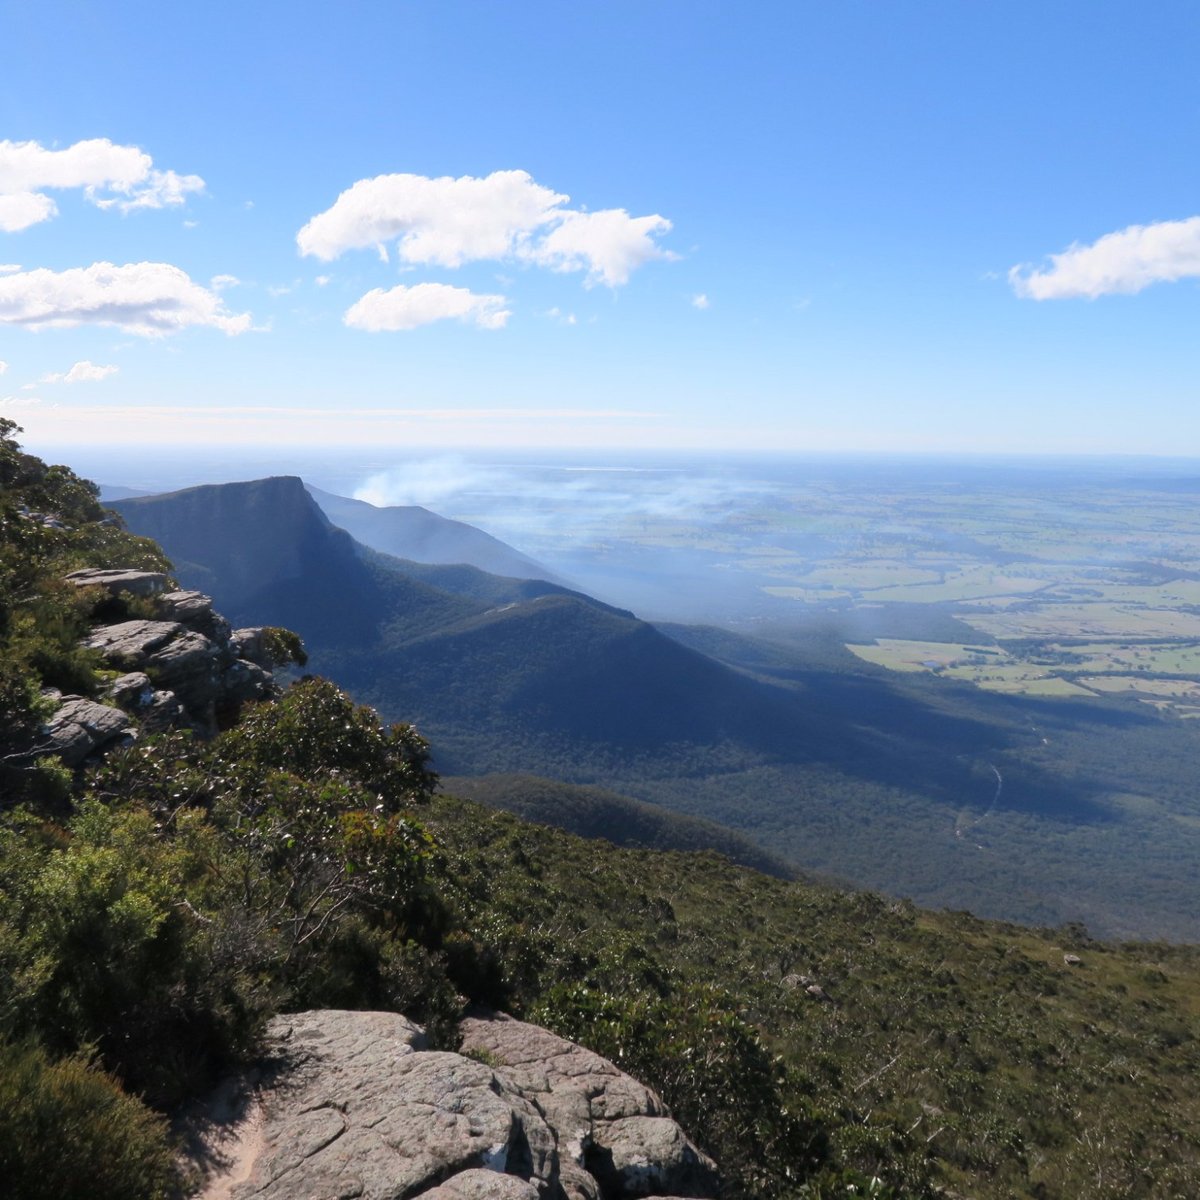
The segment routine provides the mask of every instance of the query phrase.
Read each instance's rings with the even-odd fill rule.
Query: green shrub
[[[715,1158],[728,1179],[728,1196],[789,1195],[824,1168],[831,1158],[824,1126],[806,1096],[803,1081],[769,1052],[757,1032],[733,1012],[728,999],[712,988],[690,985],[668,1000],[654,995],[603,992],[570,983],[550,989],[529,1017],[603,1055],[658,1091],[685,1129]]]
[[[278,702],[257,705],[217,743],[214,764],[217,771],[252,787],[259,785],[272,771],[285,772],[307,781],[347,775],[375,797],[373,801],[390,813],[430,797],[438,778],[429,768],[428,744],[408,725],[394,725],[384,730],[374,710],[354,704],[345,693],[325,679],[308,678],[292,686]]]
[[[85,1196],[90,1200],[164,1200],[178,1185],[165,1121],[120,1089],[118,1083],[80,1055],[55,1062],[36,1044],[0,1042],[0,1177],[5,1183],[5,1195],[24,1200],[63,1200]]]

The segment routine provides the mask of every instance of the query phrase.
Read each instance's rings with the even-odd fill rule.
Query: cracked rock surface
[[[269,1026],[270,1061],[237,1129],[207,1132],[208,1181],[200,1200],[400,1200],[420,1196],[436,1200],[605,1200],[626,1196],[712,1196],[718,1185],[716,1168],[685,1137],[654,1094],[606,1061],[541,1029],[497,1015],[469,1020],[467,1036],[482,1059],[427,1049],[421,1027],[396,1014],[327,1010],[276,1017]]]
[[[672,1194],[698,1197],[715,1196],[719,1181],[715,1165],[691,1143],[655,1093],[600,1056],[542,1028],[498,1013],[468,1018],[462,1022],[463,1052],[482,1054],[538,1104],[558,1136],[560,1156],[567,1156],[596,1180],[602,1196],[639,1196]]]
[[[126,735],[131,725],[129,717],[119,709],[77,696],[66,696],[44,728],[45,746],[49,752],[58,755],[67,766],[75,766],[95,751]]]

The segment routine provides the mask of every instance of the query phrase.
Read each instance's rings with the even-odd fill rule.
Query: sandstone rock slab
[[[492,1170],[470,1169],[454,1176],[445,1182],[422,1194],[422,1200],[538,1200],[538,1192],[535,1186],[514,1176],[498,1174]]]
[[[231,1191],[232,1200],[330,1200],[334,1197],[391,1200],[417,1195],[460,1173],[480,1169],[535,1180],[535,1194],[550,1183],[554,1161],[554,1136],[534,1106],[486,1065],[453,1053],[420,1051],[424,1036],[416,1025],[395,1014],[334,1011],[277,1018],[268,1030],[276,1053],[290,1065],[280,1085],[262,1095],[262,1145],[248,1178]]]
[[[119,709],[77,696],[66,696],[60,708],[50,718],[44,730],[43,743],[48,746],[48,752],[59,755],[67,766],[75,766],[94,751],[127,734],[131,725],[130,718]]]
[[[97,569],[93,568],[75,571],[65,576],[66,581],[78,587],[102,587],[112,595],[124,592],[140,597],[153,597],[164,591],[167,585],[167,577],[164,573],[143,571],[132,569]]]
[[[106,659],[117,665],[130,669],[142,669],[151,655],[185,630],[179,622],[136,619],[98,627],[82,642],[85,647],[99,651]]]
[[[153,696],[153,686],[148,676],[143,672],[131,672],[117,678],[107,687],[107,693],[117,704],[136,709],[149,705]]]
[[[212,598],[196,590],[178,590],[161,594],[157,600],[158,609],[165,618],[190,625],[210,618],[213,611],[213,603]]]

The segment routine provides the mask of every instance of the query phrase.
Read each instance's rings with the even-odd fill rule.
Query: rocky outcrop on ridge
[[[197,591],[170,590],[166,574],[128,569],[109,570],[85,569],[65,577],[74,587],[102,589],[114,598],[132,597],[144,606],[153,605],[153,616],[96,624],[81,644],[99,653],[108,667],[123,672],[109,684],[102,701],[48,691],[46,696],[60,703],[43,728],[38,753],[56,755],[72,767],[95,754],[136,737],[139,730],[151,733],[184,727],[207,737],[216,732],[224,717],[245,702],[274,695],[271,655],[262,628],[235,630],[213,609],[211,599]]]
[[[242,1094],[240,1120],[224,1130],[209,1122],[195,1156],[208,1175],[200,1200],[403,1200],[420,1195],[435,1200],[610,1200],[647,1196],[712,1197],[720,1183],[715,1165],[689,1141],[655,1094],[602,1058],[543,1029],[494,1013],[465,1020],[463,1054],[429,1050],[422,1028],[400,1015],[376,1012],[315,1011],[276,1017],[268,1029],[272,1058],[256,1091]]]

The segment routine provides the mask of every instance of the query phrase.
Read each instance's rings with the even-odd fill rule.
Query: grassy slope
[[[835,1119],[835,1141],[851,1160],[870,1168],[873,1155],[916,1178],[926,1167],[944,1184],[978,1198],[1185,1197],[1200,1191],[1200,950],[1152,944],[1095,944],[1077,930],[1036,931],[807,883],[772,879],[711,856],[618,850],[445,797],[437,799],[431,821],[484,925],[500,914],[520,921],[545,958],[543,980],[587,970],[587,946],[605,938],[641,948],[640,972],[709,983],[733,993],[743,1015],[768,1032],[774,1048],[807,1077],[812,1095]],[[798,975],[815,981],[827,998],[813,998]]]

